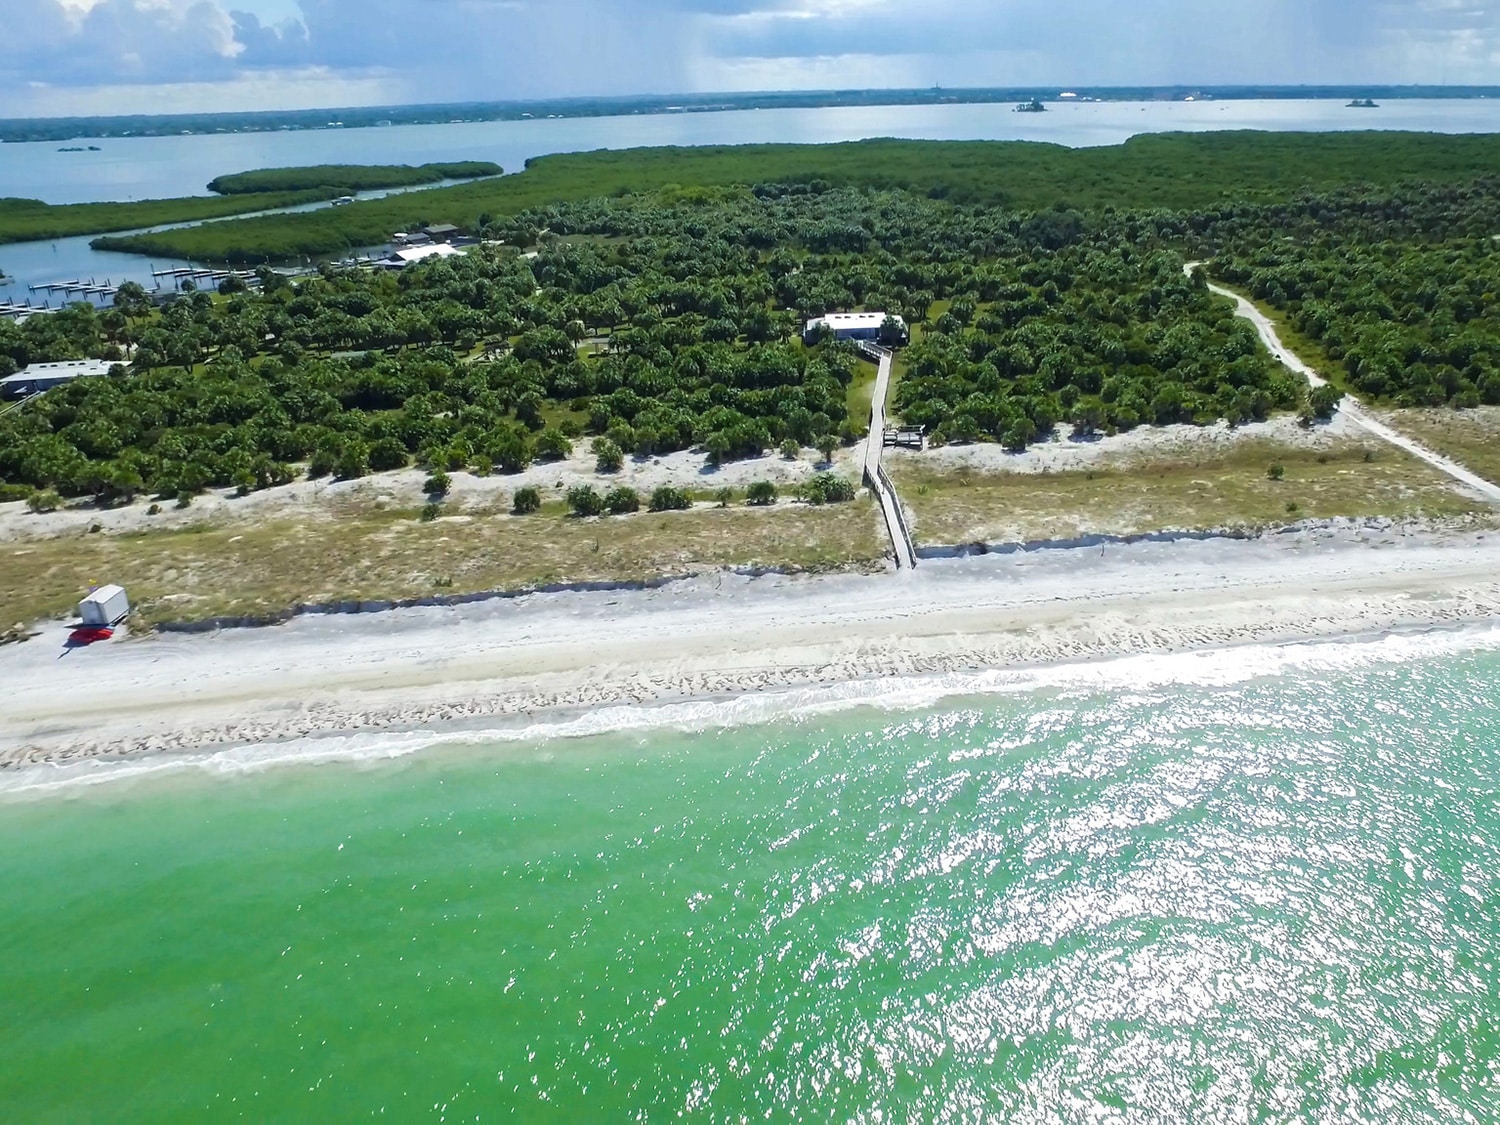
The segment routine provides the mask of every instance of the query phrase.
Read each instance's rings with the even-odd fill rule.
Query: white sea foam
[[[954,699],[1051,691],[1071,695],[1156,690],[1171,687],[1221,688],[1294,673],[1326,676],[1500,649],[1500,625],[1488,625],[1394,633],[1332,641],[1248,645],[1185,653],[1135,655],[1017,669],[988,669],[928,675],[902,675],[669,703],[604,706],[576,715],[474,729],[421,729],[320,736],[231,747],[200,753],[164,754],[125,759],[92,759],[27,767],[0,774],[0,798],[41,796],[173,775],[243,776],[285,766],[390,762],[435,747],[543,744],[627,732],[695,732],[803,720],[863,708],[892,713],[926,709]]]

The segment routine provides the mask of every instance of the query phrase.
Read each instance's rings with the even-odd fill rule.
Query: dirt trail
[[[1378,438],[1403,450],[1436,468],[1493,503],[1500,504],[1500,486],[1481,477],[1456,462],[1433,451],[1372,417],[1358,400],[1346,395],[1339,410],[1352,422]],[[1272,322],[1245,297],[1225,287],[1209,282],[1209,291],[1235,301],[1237,315],[1249,321],[1273,356],[1290,369],[1306,377],[1314,388],[1327,383],[1281,341]],[[1184,270],[1189,273],[1203,262],[1188,262]]]

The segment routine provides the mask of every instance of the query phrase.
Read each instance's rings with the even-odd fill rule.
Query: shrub
[[[852,500],[855,495],[854,485],[848,479],[829,473],[820,473],[811,478],[805,487],[805,495],[810,503],[821,505],[825,503],[844,502]]]
[[[748,487],[746,495],[749,503],[754,506],[769,506],[776,502],[778,494],[776,487],[771,481],[755,481]]]
[[[382,438],[371,444],[369,454],[369,465],[371,470],[379,472],[400,469],[407,466],[409,459],[406,448],[399,440],[392,438]]]
[[[545,460],[565,459],[571,455],[573,446],[567,435],[557,428],[549,427],[538,433],[534,443],[535,454],[537,458]]]
[[[483,477],[488,477],[493,471],[493,463],[490,457],[483,454],[475,456],[471,470],[475,476]]]
[[[424,491],[430,496],[442,497],[447,495],[451,487],[451,479],[448,473],[440,469],[431,474],[424,483]]]
[[[1272,481],[1280,481],[1284,478],[1285,472],[1284,466],[1281,463],[1277,462],[1271,464],[1267,470],[1267,478]]]
[[[442,514],[442,503],[435,501],[426,504],[422,509],[420,515],[420,519],[424,522],[430,522],[437,519]]]
[[[715,498],[720,508],[726,508],[734,501],[734,489],[727,487],[718,489],[715,494]]]
[[[623,453],[619,445],[608,437],[596,438],[593,444],[593,451],[596,457],[596,470],[601,473],[610,473],[617,472],[622,468],[624,459]]]
[[[486,451],[493,463],[506,473],[520,472],[530,465],[534,457],[534,446],[524,432],[511,428],[494,436],[490,442]]]
[[[14,484],[0,482],[0,502],[23,501],[28,500],[33,491],[32,486],[27,484]]]
[[[604,509],[604,501],[597,491],[590,485],[580,485],[569,489],[566,494],[566,500],[570,509],[575,516],[582,517],[598,516]]]
[[[825,464],[831,464],[835,452],[839,447],[839,440],[834,434],[825,434],[818,437],[816,441],[816,446]]]
[[[185,490],[177,493],[175,500],[175,506],[179,509],[183,509],[187,508],[192,504],[193,498],[193,493]]]
[[[611,514],[622,514],[639,511],[640,506],[640,498],[635,489],[625,486],[616,486],[605,495],[603,501],[604,505]]]
[[[781,443],[780,450],[782,457],[787,460],[792,461],[797,460],[800,454],[800,444],[793,438],[787,438]]]
[[[34,491],[26,500],[27,509],[34,513],[44,513],[54,511],[62,505],[62,499],[56,491],[49,489]]]
[[[542,502],[538,488],[528,486],[518,489],[513,496],[513,513],[519,515],[530,514],[539,511]]]
[[[1330,385],[1326,384],[1312,389],[1309,396],[1309,406],[1313,414],[1318,420],[1326,421],[1332,418],[1344,396],[1342,391]]]
[[[331,474],[336,467],[338,459],[336,451],[327,447],[320,447],[312,452],[309,464],[308,473],[309,479],[316,479]]]
[[[160,504],[154,502],[147,508],[147,514],[152,516],[160,514],[162,510]]]
[[[369,447],[362,439],[352,438],[346,441],[338,457],[336,468],[336,476],[342,480],[356,479],[365,476],[369,470]]]
[[[662,486],[655,489],[652,493],[650,501],[650,510],[654,512],[689,509],[692,505],[692,500],[685,490],[671,486]]]

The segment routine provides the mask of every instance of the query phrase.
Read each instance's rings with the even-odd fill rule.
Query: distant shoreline
[[[1379,85],[1301,86],[1253,86],[1025,87],[946,88],[684,94],[357,107],[230,113],[20,118],[0,119],[0,143],[16,143],[358,128],[506,121],[727,112],[766,109],[803,109],[1011,103],[1035,100],[1047,103],[1091,102],[1297,100],[1454,100],[1500,98],[1500,86],[1387,86]]]

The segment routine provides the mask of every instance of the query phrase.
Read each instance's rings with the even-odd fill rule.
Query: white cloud
[[[116,107],[122,88],[140,88],[134,98],[198,108],[204,88],[248,99],[234,109],[287,104],[288,97],[345,89],[352,101],[448,101],[689,90],[949,85],[1394,82],[1488,82],[1500,80],[1500,9],[1486,0],[1099,0],[573,0],[0,0],[0,24],[12,30],[14,47],[0,58],[0,83],[9,89],[94,90],[98,111]]]
[[[9,114],[16,116],[89,116],[99,114],[165,114],[187,112],[237,112],[252,108],[269,110],[323,108],[387,104],[402,100],[405,88],[387,76],[352,77],[316,67],[301,70],[254,72],[223,81],[75,87],[31,87],[13,91],[6,101]]]

